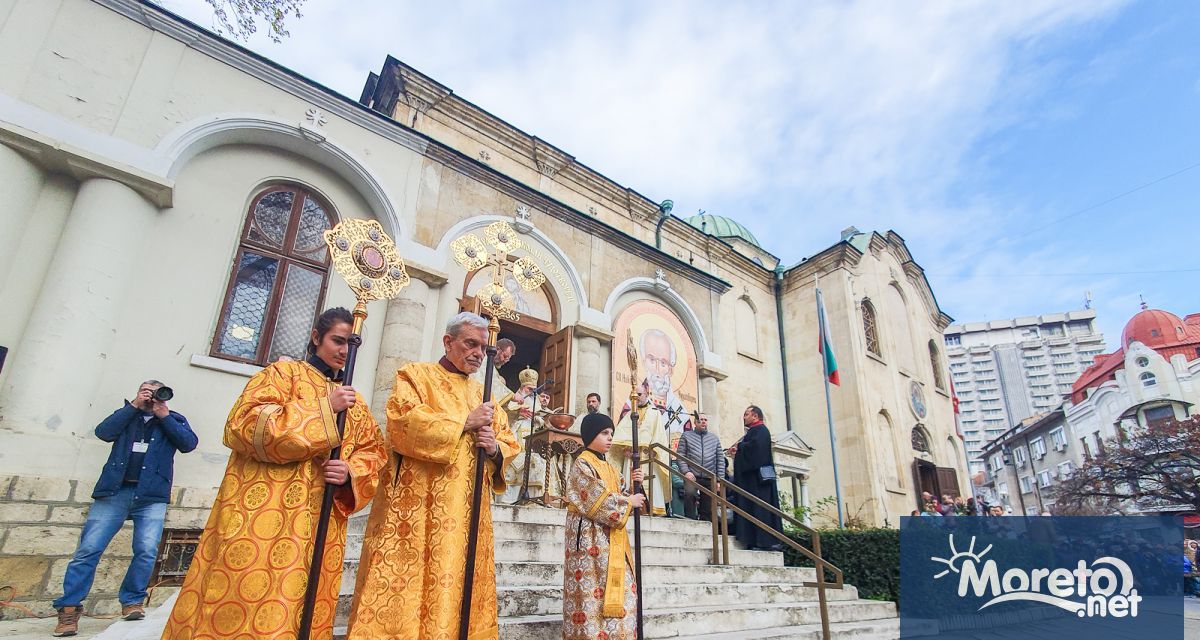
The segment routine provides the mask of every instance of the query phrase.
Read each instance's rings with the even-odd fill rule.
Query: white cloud
[[[556,3],[522,2],[399,3],[383,0],[348,5],[332,0],[308,0],[304,18],[289,25],[293,36],[282,44],[252,43],[262,54],[355,98],[367,74],[390,53],[452,88],[458,95],[575,155],[581,162],[655,199],[674,198],[677,214],[685,216],[700,208],[738,218],[789,264],[832,243],[843,226],[899,231],[926,269],[948,273],[1039,272],[1053,259],[1018,243],[996,244],[1029,217],[1046,215],[1038,206],[1024,211],[987,195],[956,196],[955,188],[980,168],[973,147],[980,139],[1030,117],[1070,118],[1070,111],[1031,116],[1028,105],[1061,77],[1054,46],[1085,36],[1117,12],[1122,0],[1066,0],[1059,2],[655,2]],[[1077,307],[1084,293],[1061,279],[988,292],[977,281],[932,277],[942,307],[966,321],[989,312],[1006,313],[1028,301],[1028,314]],[[165,0],[166,5],[207,25],[209,12],[204,0]],[[1055,262],[1057,271],[1087,271],[1083,254],[1063,246],[1067,259]],[[1094,63],[1090,81],[1100,81],[1113,67],[1112,55]]]

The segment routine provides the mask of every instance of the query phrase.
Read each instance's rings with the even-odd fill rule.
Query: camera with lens
[[[172,399],[174,394],[172,388],[166,386],[162,386],[154,390],[152,394],[153,399],[160,402],[166,402]]]

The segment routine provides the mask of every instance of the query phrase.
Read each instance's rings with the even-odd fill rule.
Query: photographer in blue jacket
[[[84,601],[91,588],[99,559],[111,540],[127,519],[133,522],[133,557],[119,591],[123,619],[134,620],[143,618],[147,587],[154,566],[172,486],[175,452],[187,453],[195,449],[198,441],[186,418],[168,407],[174,392],[156,379],[141,384],[134,399],[100,423],[95,430],[96,437],[113,444],[108,460],[92,493],[93,502],[82,531],[80,541],[65,573],[63,595],[53,603],[58,612],[58,623],[53,636],[75,636]]]

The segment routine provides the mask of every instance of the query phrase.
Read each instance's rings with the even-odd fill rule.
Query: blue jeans
[[[110,497],[96,499],[90,510],[82,532],[79,544],[66,570],[62,596],[52,604],[56,608],[81,605],[91,589],[99,559],[110,542],[126,520],[132,520],[134,524],[133,543],[133,558],[118,593],[121,605],[142,604],[147,596],[146,590],[156,559],[159,541],[162,533],[167,505],[163,503],[134,504],[135,486],[125,484],[117,493]]]

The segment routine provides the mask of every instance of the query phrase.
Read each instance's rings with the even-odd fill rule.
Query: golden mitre
[[[537,371],[527,367],[519,373],[519,382],[522,387],[528,386],[531,387],[537,387],[539,375]]]

